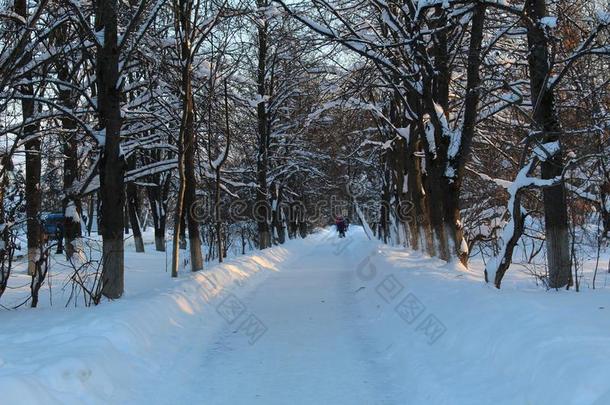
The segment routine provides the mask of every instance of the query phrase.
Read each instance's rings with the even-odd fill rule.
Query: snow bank
[[[172,393],[180,387],[164,386],[168,383],[159,377],[162,373],[180,377],[181,373],[190,372],[216,331],[227,322],[217,311],[217,305],[229,294],[242,295],[275,270],[278,263],[287,260],[292,253],[284,247],[277,247],[255,254],[229,261],[197,273],[180,274],[179,279],[171,279],[164,269],[165,254],[151,251],[143,255],[127,252],[126,291],[124,298],[114,302],[104,302],[96,308],[65,308],[61,305],[33,310],[0,311],[0,321],[3,327],[0,333],[0,390],[3,403],[51,404],[82,403],[91,404],[137,402],[171,403]],[[150,385],[157,380],[158,385]]]
[[[368,258],[376,276],[370,280],[357,277],[352,287],[356,291],[361,288],[360,302],[364,327],[376,330],[377,338],[369,343],[379,353],[375,361],[389,370],[388,385],[404,385],[403,394],[408,403],[461,404],[610,404],[610,334],[610,304],[610,291],[586,289],[579,293],[572,291],[546,291],[541,288],[524,288],[524,275],[511,273],[508,286],[518,285],[520,289],[509,288],[500,291],[482,282],[482,266],[475,264],[475,271],[415,253],[380,245]],[[395,299],[388,295],[389,290],[397,293]]]

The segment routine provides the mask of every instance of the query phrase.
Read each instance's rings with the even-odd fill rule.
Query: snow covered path
[[[322,238],[296,259],[284,265],[281,271],[271,276],[241,300],[248,310],[263,321],[267,330],[253,345],[234,332],[239,326],[227,325],[206,355],[201,369],[197,371],[205,382],[193,398],[212,404],[265,403],[336,403],[382,403],[381,399],[388,395],[386,384],[387,374],[376,368],[361,339],[376,331],[363,328],[355,297],[357,293],[354,287],[357,275],[355,262],[362,260],[369,251],[361,233],[340,241],[331,233]]]
[[[234,296],[244,309],[244,317],[230,324],[225,322],[209,345],[194,373],[195,377],[183,386],[181,400],[205,404],[480,404],[608,404],[610,399],[610,385],[603,379],[610,377],[610,365],[606,360],[610,355],[610,320],[604,313],[609,296],[607,291],[596,294],[575,294],[571,292],[546,292],[540,289],[498,290],[482,283],[481,275],[416,253],[381,245],[367,239],[361,229],[355,227],[343,241],[333,232],[326,230],[288,246],[291,258],[279,264],[276,270],[243,293],[236,291]],[[241,321],[255,315],[264,325],[264,329],[249,329],[256,342],[250,341]],[[217,304],[217,312],[224,304]]]
[[[285,245],[235,258],[196,273],[181,272],[179,279],[171,279],[165,270],[163,253],[149,252],[144,255],[127,251],[126,296],[115,302],[104,302],[96,308],[63,308],[61,291],[54,290],[52,307],[45,295],[43,308],[0,312],[0,403],[49,404],[274,404],[391,405],[414,404],[610,404],[610,303],[610,290],[546,291],[533,285],[530,279],[512,272],[501,292],[483,283],[480,269],[469,270],[396,247],[385,246],[367,239],[361,228],[353,228],[346,239],[338,239],[335,233],[325,229],[302,240],[288,241]],[[17,302],[22,291],[16,289],[9,292]],[[61,275],[54,274],[56,286]]]

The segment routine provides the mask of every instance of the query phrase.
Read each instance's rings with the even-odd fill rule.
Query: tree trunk
[[[4,226],[0,231],[0,299],[6,290],[11,271],[11,261],[12,257],[11,252],[9,228],[8,226]],[[0,172],[0,223],[7,223],[8,221],[5,210],[5,195],[8,184],[8,171],[13,169],[11,159],[8,153],[4,154],[0,154],[0,163],[3,168]]]
[[[128,215],[134,241],[136,252],[142,253],[145,251],[140,224],[140,200],[137,191],[137,187],[132,181],[126,185],[127,207]],[[128,170],[135,169],[135,161],[133,157],[128,160]]]
[[[216,179],[215,184],[216,189],[215,190],[215,213],[218,241],[217,247],[218,247],[219,262],[222,262],[227,253],[228,243],[225,239],[222,230],[221,212],[220,208],[221,200],[221,169],[228,156],[231,144],[231,133],[229,115],[228,92],[227,80],[225,77],[224,82],[224,93],[225,115],[226,146],[221,158],[217,159],[217,163],[215,168],[211,165],[215,172]]]
[[[394,166],[393,172],[394,176],[393,182],[395,186],[395,191],[394,195],[396,208],[396,222],[397,232],[400,232],[400,228],[405,228],[409,227],[410,217],[403,215],[405,211],[406,205],[408,200],[406,191],[408,191],[408,183],[405,188],[405,176],[407,172],[405,167],[407,150],[404,138],[398,138],[394,143],[394,150],[392,154],[393,158]],[[415,249],[408,239],[407,232],[405,232],[405,245],[413,247]],[[411,235],[411,230],[409,230],[408,235]]]
[[[523,233],[525,219],[521,213],[521,208],[519,192],[518,190],[513,199],[512,216],[511,220],[513,224],[512,233],[510,234],[503,251],[493,280],[495,288],[500,288],[502,280],[512,261],[513,252],[519,240]],[[486,282],[489,282],[487,270],[485,270],[485,278]]]
[[[203,269],[203,259],[201,249],[201,241],[198,221],[190,212],[196,201],[196,187],[195,158],[196,144],[194,122],[194,108],[192,84],[192,58],[191,39],[192,33],[191,18],[193,4],[186,0],[180,0],[178,5],[176,18],[180,30],[181,62],[182,110],[182,120],[180,128],[180,140],[183,144],[181,162],[184,166],[180,172],[180,185],[182,189],[177,209],[178,219],[182,214],[188,227],[188,231],[191,265],[192,272]],[[178,258],[176,250],[174,261],[177,265]],[[181,228],[177,221],[178,226],[175,228],[175,232]]]
[[[69,138],[64,141],[64,188],[65,192],[64,207],[64,228],[65,250],[66,257],[69,261],[78,249],[77,243],[81,235],[81,223],[82,207],[80,198],[76,195],[72,189],[73,184],[77,178],[78,163],[76,135],[74,132]],[[65,129],[70,127],[74,123],[65,123],[61,125]]]
[[[72,188],[75,182],[78,178],[78,140],[77,123],[71,118],[65,115],[61,117],[61,124],[63,131],[63,152],[64,156],[63,167],[63,187],[65,196],[63,203],[64,219],[63,230],[66,259],[71,260],[74,254],[79,248],[77,244],[82,232],[81,227],[82,204],[80,198]],[[59,89],[58,95],[61,105],[69,110],[73,110],[76,106],[76,100],[72,89],[65,87]],[[74,81],[73,74],[70,70],[70,66],[65,60],[60,59],[57,64],[57,71],[58,77],[62,82],[71,83]],[[56,31],[57,40],[59,44],[63,45],[69,42],[67,37],[66,28],[61,28]]]
[[[412,236],[418,240],[412,240],[412,246],[418,246],[420,250],[425,251],[428,255],[433,256],[437,253],[433,241],[432,229],[430,223],[430,219],[428,203],[428,197],[424,191],[423,178],[421,164],[422,166],[421,147],[421,143],[417,136],[411,136],[408,148],[408,172],[409,192],[412,204],[408,216],[413,228]],[[411,133],[416,134],[418,125],[412,124],[411,129]]]
[[[185,215],[185,203],[183,202],[182,204],[180,220],[179,241],[179,249],[182,250],[186,250],[188,243],[187,245],[186,234],[186,228],[187,230]]]
[[[123,207],[124,223],[124,232],[126,238],[129,235],[130,231],[130,222],[128,210],[127,205],[125,205],[124,209]]]
[[[195,153],[196,145],[193,120],[194,116],[191,87],[189,84],[190,101],[189,116],[188,124],[190,128],[185,135],[185,173],[186,177],[185,192],[185,200],[184,213],[188,228],[188,233],[191,263],[191,267],[192,271],[198,271],[203,269],[203,262],[199,224],[198,220],[191,213],[191,209],[194,205],[196,201],[196,191],[197,185],[195,167]]]
[[[175,211],[174,230],[172,241],[172,277],[178,277],[179,264],[180,236],[183,223],[184,202],[185,190],[184,158],[183,145],[183,135],[181,130],[178,142],[178,158],[179,162],[178,165],[179,187]]]
[[[257,106],[258,140],[256,205],[254,211],[257,223],[258,231],[258,241],[259,249],[264,249],[271,246],[271,240],[270,223],[271,211],[269,201],[267,178],[269,145],[269,129],[266,105],[263,98],[266,93],[266,79],[267,37],[267,21],[262,21],[258,29],[258,56],[257,79],[258,91],[260,99]],[[258,7],[266,6],[265,1],[258,0]]]
[[[224,257],[223,248],[222,230],[221,215],[220,206],[221,200],[220,189],[221,191],[220,182],[221,177],[220,172],[220,165],[217,166],[215,176],[216,176],[215,189],[215,217],[216,227],[217,243],[219,262],[223,262],[223,255]]]
[[[467,65],[467,78],[464,113],[459,147],[456,155],[448,157],[447,168],[444,178],[445,199],[444,204],[444,217],[446,233],[453,239],[454,251],[462,264],[466,265],[469,257],[467,246],[465,242],[461,220],[459,201],[466,163],[469,158],[474,135],[478,111],[480,78],[479,72],[481,61],[481,48],[485,16],[485,5],[478,3],[475,7],[472,18],[472,24]]]
[[[546,14],[546,0],[526,0],[525,11],[527,19],[529,54],[528,59],[530,74],[532,101],[534,108],[534,120],[539,130],[543,131],[542,143],[558,142],[560,146],[559,150],[553,156],[546,159],[541,163],[541,174],[543,179],[552,179],[562,174],[564,167],[560,136],[561,129],[556,109],[554,91],[548,89],[548,78],[550,73],[548,45],[549,41],[544,28],[540,21]],[[554,288],[560,288],[569,284],[571,270],[571,260],[569,242],[568,217],[565,185],[561,183],[555,186],[543,188],[543,196],[545,215],[545,225],[547,248],[547,257],[549,273],[549,287]]]
[[[134,241],[136,252],[142,253],[145,251],[144,246],[141,230],[139,218],[139,205],[136,187],[134,183],[130,183],[126,185],[127,191],[127,204],[129,217],[129,221],[131,225],[132,233]]]
[[[154,231],[155,243],[155,247],[156,251],[160,251],[164,252],[166,250],[165,243],[165,236],[166,218],[164,215],[159,221],[159,225],[155,227]]]
[[[95,210],[96,202],[94,195],[91,195],[89,202],[88,211],[87,232],[90,237],[91,235],[93,223],[93,219]]]
[[[447,151],[447,140],[440,125],[435,108],[434,102],[429,91],[424,90],[425,111],[427,111],[431,121],[428,125],[433,125],[433,129],[436,147],[434,151],[431,151],[431,146],[427,139],[426,131],[431,129],[425,129],[423,121],[421,124],[422,130],[421,135],[426,151],[426,175],[424,181],[425,189],[428,197],[427,199],[429,216],[434,238],[435,248],[436,254],[443,260],[450,260],[449,249],[444,223],[444,210],[443,203],[444,199],[443,180],[445,170]],[[427,89],[431,84],[424,84],[424,88]]]
[[[117,13],[118,5],[116,0],[98,0],[96,4],[95,26],[97,32],[104,32],[103,44],[98,47],[96,65],[98,100],[99,128],[105,136],[99,170],[100,174],[101,218],[102,225],[103,249],[102,294],[109,298],[118,298],[122,296],[124,289],[124,247],[123,238],[124,218],[123,214],[124,200],[124,163],[120,148],[121,116],[120,104],[121,96],[121,91],[119,87],[119,52],[117,40]]]
[[[385,153],[383,156],[384,162],[384,171],[382,193],[382,203],[380,209],[380,229],[379,236],[383,243],[389,243],[389,219],[391,207],[391,193],[390,189],[391,185],[391,174],[388,165],[389,154]],[[414,250],[418,248],[418,247],[411,244]],[[413,230],[411,230],[410,234],[413,239]],[[409,220],[409,224],[413,223]]]
[[[39,124],[26,123],[35,117],[37,105],[32,99],[23,99],[21,103],[22,116],[24,124],[21,137],[26,140],[24,145],[26,152],[25,161],[26,171],[25,197],[26,199],[26,213],[27,219],[26,226],[28,254],[28,274],[33,276],[35,274],[37,258],[39,254],[42,241],[42,233],[40,221],[41,195],[40,181],[41,177],[41,158],[40,149],[41,143],[38,137]],[[27,20],[28,18],[27,0],[15,0],[15,12]],[[28,83],[21,86],[20,90],[26,96],[34,96],[34,89],[32,84]],[[23,58],[27,61],[31,60],[31,54],[29,53]],[[31,80],[31,74],[27,74],[24,79]]]
[[[102,221],[102,211],[101,213],[102,196],[100,190],[98,190],[97,195],[97,197],[95,202],[96,206],[97,220],[97,234],[100,236],[104,235],[103,234],[103,227],[104,225]]]
[[[509,189],[510,197],[508,204],[509,222],[504,228],[501,238],[500,252],[496,255],[496,259],[488,262],[485,271],[485,281],[489,282],[493,275],[494,286],[499,289],[501,285],[502,280],[512,261],[514,249],[523,233],[525,217],[522,212],[520,191],[523,191],[518,187],[513,190]],[[529,176],[533,171],[537,161],[532,159],[527,165],[521,168],[518,177],[523,176]],[[527,148],[523,154],[521,160],[521,165],[525,163]]]
[[[274,229],[274,232],[277,237],[276,243],[280,244],[284,244],[286,238],[284,224],[284,218],[283,214],[282,207],[283,202],[281,197],[282,195],[282,187],[275,184],[273,193],[274,199],[274,205],[272,211],[272,225]]]
[[[453,257],[452,252],[453,240],[447,232],[445,225],[445,213],[444,202],[447,191],[444,187],[444,178],[450,139],[449,135],[440,125],[440,115],[448,121],[449,101],[449,91],[451,76],[449,61],[447,31],[446,27],[447,23],[446,11],[442,6],[435,6],[435,18],[432,23],[435,30],[432,52],[434,56],[433,62],[435,74],[430,79],[430,94],[432,98],[427,98],[424,89],[424,102],[431,120],[434,125],[434,134],[436,146],[435,156],[428,155],[426,183],[431,199],[429,197],[431,221],[437,243],[439,257],[444,260],[449,260]],[[443,109],[442,114],[436,111],[437,105]]]
[[[42,234],[40,221],[41,195],[40,183],[41,171],[40,140],[38,137],[25,143],[26,155],[26,184],[25,188],[26,202],[27,228],[28,264],[28,275],[34,275],[42,241]],[[24,119],[30,115],[34,104],[25,100],[22,104],[22,108]],[[38,125],[24,127],[24,136],[28,137],[37,135]]]
[[[155,240],[155,247],[156,251],[165,251],[165,232],[167,217],[167,194],[169,191],[169,179],[161,177],[165,175],[155,175],[156,179],[154,186],[147,187],[146,189],[153,220]]]

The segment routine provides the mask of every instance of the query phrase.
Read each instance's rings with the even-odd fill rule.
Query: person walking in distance
[[[344,217],[338,215],[335,220],[335,225],[339,234],[339,238],[344,238],[347,230],[347,223]]]

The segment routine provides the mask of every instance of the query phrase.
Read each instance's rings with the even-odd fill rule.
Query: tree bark
[[[231,133],[229,115],[228,92],[227,79],[224,79],[224,93],[225,115],[226,146],[221,159],[218,160],[216,167],[212,164],[212,168],[215,169],[215,174],[216,178],[215,185],[215,210],[216,230],[218,241],[217,245],[218,249],[219,262],[222,262],[224,257],[226,257],[226,253],[227,243],[223,240],[224,236],[222,230],[222,222],[220,205],[221,203],[221,169],[228,156],[231,144]]]
[[[174,231],[172,241],[172,277],[178,277],[179,263],[180,237],[183,221],[185,189],[184,159],[183,144],[184,137],[181,130],[178,141],[178,168],[179,186],[176,205],[174,221]]]
[[[198,271],[203,269],[203,262],[199,224],[198,220],[191,213],[191,209],[194,205],[196,201],[196,191],[197,185],[195,167],[195,155],[196,143],[194,127],[194,115],[192,95],[192,89],[189,82],[189,90],[190,96],[188,112],[189,116],[188,123],[189,128],[185,135],[185,174],[186,178],[185,191],[185,204],[184,211],[188,229],[189,246],[192,271]]]
[[[266,63],[268,47],[267,44],[267,21],[261,21],[258,30],[258,55],[257,78],[258,95],[261,98],[257,104],[258,142],[257,165],[257,181],[255,213],[258,230],[258,244],[260,249],[264,249],[271,246],[271,240],[270,223],[271,211],[269,201],[267,178],[269,146],[269,130],[268,119],[264,97],[266,93]],[[264,0],[258,0],[257,5],[264,8],[267,4]]]
[[[409,157],[408,180],[409,193],[412,206],[409,213],[409,219],[412,229],[411,236],[418,239],[412,241],[412,246],[417,246],[420,250],[425,251],[429,256],[434,256],[436,252],[433,240],[432,229],[430,223],[430,219],[428,203],[428,197],[424,191],[423,177],[421,167],[421,163],[422,159],[420,142],[417,136],[411,136],[409,141],[408,152]],[[412,133],[416,133],[416,129],[417,125],[413,124],[411,128]]]
[[[145,252],[140,223],[141,210],[140,209],[140,200],[136,184],[133,182],[129,182],[126,186],[126,201],[128,218],[130,223],[136,252],[141,253]],[[135,156],[128,159],[127,166],[129,170],[135,169]]]
[[[274,202],[272,210],[272,225],[276,239],[275,243],[282,244],[285,242],[285,237],[284,218],[283,214],[282,207],[283,202],[281,197],[282,195],[282,188],[276,184],[273,185],[273,193],[272,193]]]
[[[93,223],[93,219],[96,205],[96,201],[94,196],[92,193],[89,200],[88,211],[87,232],[89,236],[91,235]]]
[[[124,218],[123,214],[124,200],[124,160],[120,152],[121,112],[120,108],[121,92],[119,85],[119,53],[117,33],[117,13],[118,5],[117,0],[98,0],[96,4],[95,17],[95,26],[96,32],[103,32],[103,43],[98,47],[96,65],[98,100],[99,130],[105,135],[99,170],[100,174],[101,220],[102,224],[103,250],[102,293],[106,297],[114,299],[122,296],[124,289],[124,245],[123,238]]]
[[[63,115],[61,119],[63,151],[64,156],[63,165],[63,184],[64,194],[63,207],[64,215],[63,234],[66,259],[70,260],[78,249],[76,244],[82,233],[81,224],[82,206],[81,199],[72,188],[78,177],[78,142],[77,123],[70,117]],[[73,110],[77,104],[73,90],[63,85],[57,93],[62,106],[69,110]],[[58,79],[66,83],[72,83],[74,79],[70,64],[60,58],[56,64]],[[57,43],[61,46],[69,42],[67,36],[67,29],[63,27],[56,30]]]
[[[179,249],[182,250],[186,250],[187,246],[186,233],[187,226],[186,225],[186,220],[185,218],[186,214],[185,203],[183,201],[182,205],[180,217],[179,243]]]
[[[156,174],[154,182],[156,185],[147,187],[146,189],[154,225],[155,245],[156,251],[165,251],[165,232],[167,220],[167,199],[169,191],[170,179],[164,174]]]
[[[390,189],[391,185],[391,174],[388,166],[390,157],[387,151],[383,156],[383,164],[384,168],[383,172],[382,203],[380,209],[380,229],[379,236],[382,241],[387,244],[389,241],[389,219],[391,207],[391,193]],[[412,243],[411,245],[413,249],[417,249],[418,247]],[[413,231],[411,231],[411,237],[413,237]]]
[[[82,232],[80,219],[82,214],[82,207],[81,200],[72,189],[73,184],[77,179],[78,163],[76,133],[73,132],[68,138],[64,140],[64,188],[65,192],[64,205],[64,242],[66,258],[70,260],[78,249],[77,244]],[[75,123],[70,119],[67,123],[62,118],[62,127],[65,129],[69,128],[76,129]]]
[[[215,217],[216,227],[217,245],[219,262],[223,262],[223,243],[222,232],[221,211],[220,209],[221,197],[220,193],[221,189],[220,184],[221,178],[220,169],[220,165],[216,168],[215,175]]]
[[[394,176],[393,182],[395,186],[394,194],[396,215],[395,216],[397,231],[399,233],[401,228],[406,229],[409,225],[410,218],[403,215],[407,201],[407,193],[405,193],[405,175],[407,172],[405,159],[406,160],[407,149],[405,146],[405,140],[402,138],[397,138],[394,143],[392,154],[392,158],[394,165],[392,172]],[[414,245],[408,239],[412,229],[405,233],[405,245],[410,246],[415,249]]]
[[[180,143],[182,144],[180,162],[182,166],[180,170],[180,189],[178,201],[176,226],[174,232],[178,234],[181,228],[181,216],[183,215],[188,228],[191,268],[193,272],[203,269],[203,261],[199,225],[198,220],[189,213],[196,200],[196,190],[195,155],[196,141],[194,123],[194,108],[192,84],[192,50],[191,46],[192,32],[192,26],[191,22],[193,3],[187,0],[180,0],[177,7],[176,24],[180,32],[181,64],[182,118],[180,129]],[[178,250],[174,250],[174,262],[177,275]],[[174,246],[179,247],[178,235],[174,235]]]
[[[5,226],[0,230],[0,299],[6,290],[11,271],[12,264],[11,262],[12,258],[10,240],[9,227]],[[5,211],[5,195],[9,180],[8,177],[8,171],[12,169],[12,163],[11,158],[8,152],[4,154],[0,154],[0,164],[2,165],[2,169],[0,169],[0,223],[4,224],[8,222],[7,214]]]
[[[516,246],[523,233],[525,219],[521,212],[521,207],[519,191],[515,194],[512,210],[513,218],[509,219],[513,222],[513,228],[512,233],[506,242],[506,246],[497,268],[493,282],[495,287],[500,289],[502,280],[512,261],[513,253]],[[489,283],[487,270],[485,270],[485,281]]]
[[[132,235],[133,235],[136,252],[143,253],[145,250],[141,230],[139,216],[140,218],[139,199],[137,193],[137,189],[135,184],[131,183],[126,185],[127,200],[127,204],[129,217],[129,221],[131,225]]]
[[[428,81],[424,79],[424,111],[427,111],[431,121],[428,125],[433,125],[433,127],[436,149],[432,152],[432,148],[427,138],[425,126],[423,122],[420,124],[422,129],[420,135],[425,146],[426,166],[426,174],[424,180],[425,189],[428,197],[427,199],[430,224],[433,232],[435,253],[443,260],[450,260],[449,249],[444,223],[444,200],[443,179],[445,170],[447,151],[447,137],[443,133],[435,107],[433,98],[429,90],[425,90],[433,83],[425,83]]]
[[[25,186],[26,208],[26,214],[27,218],[26,227],[28,254],[28,274],[34,276],[36,269],[36,264],[42,241],[42,233],[40,221],[41,195],[40,181],[41,177],[41,160],[40,149],[41,143],[38,137],[39,125],[36,123],[26,123],[35,117],[37,105],[32,99],[23,99],[21,105],[23,122],[22,137],[25,141],[25,164],[26,168],[25,172],[26,182]],[[28,17],[27,0],[15,0],[15,12],[27,21]],[[34,96],[34,89],[32,83],[26,83],[19,88],[25,96]],[[25,62],[31,60],[31,55],[29,52],[24,58]],[[29,73],[24,76],[26,80],[32,79]]]
[[[564,169],[563,154],[560,136],[561,129],[556,109],[554,91],[548,88],[548,79],[550,75],[549,54],[548,48],[549,42],[544,26],[539,21],[546,16],[546,0],[527,0],[525,4],[525,10],[528,32],[527,37],[530,50],[528,59],[530,75],[532,102],[534,109],[533,117],[538,129],[543,131],[542,143],[558,142],[560,146],[559,150],[552,156],[544,160],[541,164],[541,174],[543,179],[551,179],[561,175]],[[545,225],[547,248],[547,258],[549,273],[549,287],[554,288],[560,288],[569,285],[571,270],[571,260],[569,240],[568,218],[565,185],[561,183],[555,186],[543,188],[543,196],[545,215]]]
[[[25,188],[26,202],[27,228],[28,264],[28,275],[34,275],[42,241],[42,233],[40,221],[41,197],[40,181],[41,173],[40,138],[35,138],[25,142],[26,156],[26,184]],[[25,120],[33,115],[34,102],[24,101],[22,105],[23,116]],[[38,125],[29,125],[24,128],[24,136],[27,137],[37,136]]]
[[[469,158],[473,141],[478,111],[480,78],[479,72],[481,61],[481,46],[482,42],[485,16],[485,5],[478,2],[473,11],[467,66],[467,79],[463,120],[458,151],[454,157],[450,156],[447,162],[449,173],[445,172],[444,181],[445,197],[444,206],[445,228],[452,239],[455,250],[452,254],[456,254],[462,264],[467,265],[469,254],[465,244],[459,204],[462,183],[465,172],[466,163]]]

